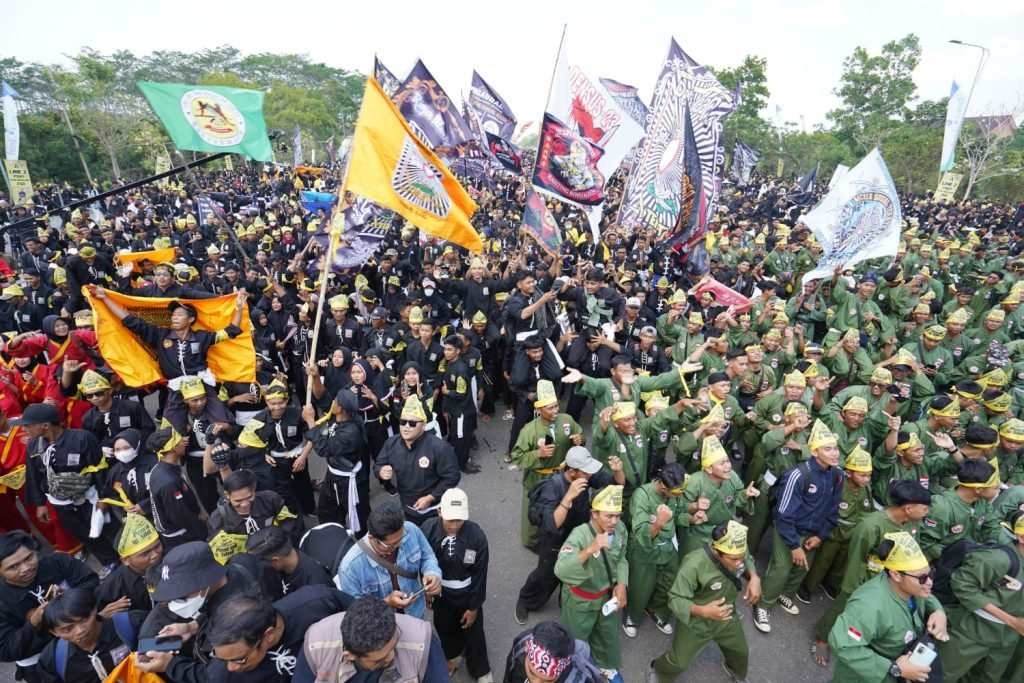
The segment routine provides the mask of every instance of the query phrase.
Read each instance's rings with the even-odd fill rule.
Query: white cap
[[[626,299],[625,306],[628,307],[633,307],[640,308],[642,305],[639,298],[635,297],[630,297]]]
[[[468,520],[469,516],[468,501],[468,497],[464,490],[457,488],[450,488],[442,496],[440,503],[439,515],[444,521],[461,520]]]

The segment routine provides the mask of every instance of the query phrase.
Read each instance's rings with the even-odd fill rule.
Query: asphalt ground
[[[519,526],[522,489],[521,473],[504,461],[512,423],[502,419],[501,404],[490,422],[478,421],[478,446],[473,455],[483,470],[476,475],[464,475],[460,485],[469,494],[471,518],[481,525],[489,539],[490,557],[487,598],[483,611],[489,658],[495,680],[501,681],[509,648],[514,637],[524,629],[544,620],[560,620],[556,593],[542,611],[531,612],[527,626],[516,624],[513,615],[519,589],[536,563],[536,556],[519,544]],[[817,683],[831,680],[831,671],[814,665],[809,651],[814,623],[827,607],[827,598],[818,594],[811,605],[798,604],[802,613],[793,617],[777,607],[772,613],[772,634],[761,634],[753,626],[749,607],[741,602],[737,612],[742,621],[750,649],[749,683]],[[662,633],[648,620],[639,625],[637,638],[620,637],[623,653],[622,678],[628,682],[645,681],[648,663],[669,648],[672,637]],[[721,654],[714,645],[708,645],[692,666],[676,680],[683,682],[727,683],[732,680],[723,670]],[[757,555],[759,570],[763,577],[770,551],[770,542],[766,540]],[[13,682],[13,665],[0,663],[0,683]],[[324,463],[314,457],[310,464],[314,479],[323,477]],[[472,680],[461,665],[452,680],[464,682]],[[386,496],[375,480],[371,478],[372,499]],[[589,424],[584,420],[585,433],[589,435]]]

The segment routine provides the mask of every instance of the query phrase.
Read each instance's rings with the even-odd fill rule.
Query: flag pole
[[[567,29],[567,24],[563,24],[563,30],[560,38],[559,47],[556,56],[556,60],[552,70],[552,75],[549,84],[549,88],[545,106],[545,112],[549,111],[550,105],[550,100],[553,89],[554,81],[557,75],[558,65],[561,59],[564,42]],[[541,125],[543,126],[543,116]]]
[[[328,274],[331,270],[335,252],[344,226],[344,218],[343,205],[346,200],[348,174],[352,155],[350,153],[346,159],[338,194],[338,201],[331,215],[329,225],[329,240],[328,247],[321,270],[322,279],[318,296],[316,313],[314,323],[314,331],[311,343],[310,358],[312,363],[316,363],[316,355],[319,338],[322,326],[323,313],[328,279]],[[305,405],[311,405],[312,389],[312,382],[307,381],[306,390]],[[353,132],[353,145],[356,132]]]

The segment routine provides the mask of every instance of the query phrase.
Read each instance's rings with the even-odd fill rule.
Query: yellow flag
[[[102,302],[93,302],[85,288],[82,293],[89,301],[95,317],[95,328],[101,354],[129,387],[141,387],[158,381],[163,378],[153,351],[131,332],[124,325]],[[219,381],[252,382],[255,378],[255,355],[249,313],[244,309],[241,319],[242,335],[216,342],[209,350],[207,359],[209,368]],[[234,315],[236,298],[234,294],[207,299],[183,300],[195,307],[198,315],[193,329],[220,332],[229,325]],[[107,296],[130,313],[162,327],[167,327],[170,314],[166,306],[174,299],[154,297],[134,297],[108,291]]]
[[[346,185],[347,189],[401,215],[414,225],[426,232],[477,252],[483,249],[482,240],[471,224],[470,219],[477,207],[464,189],[436,155],[418,139],[400,113],[375,80],[368,77],[353,140]]]
[[[114,258],[116,264],[122,265],[132,264],[134,272],[142,272],[139,263],[144,260],[148,260],[154,264],[165,262],[173,262],[176,256],[176,248],[170,246],[169,248],[116,254]]]

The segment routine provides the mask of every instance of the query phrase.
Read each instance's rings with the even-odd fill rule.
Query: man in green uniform
[[[742,591],[743,599],[750,605],[756,604],[761,595],[761,582],[747,547],[746,527],[732,519],[714,528],[708,543],[684,558],[669,593],[669,606],[679,623],[670,649],[650,664],[658,683],[669,683],[685,670],[709,643],[714,642],[722,650],[726,672],[736,681],[745,679],[748,669],[749,650],[740,619],[736,613],[736,602]],[[746,590],[742,589],[741,576],[747,577]]]
[[[668,591],[676,575],[679,563],[677,535],[692,523],[701,523],[707,518],[701,509],[691,514],[682,497],[685,473],[679,463],[668,463],[663,466],[653,481],[642,486],[634,492],[631,503],[631,517],[630,542],[628,550],[629,568],[628,605],[623,623],[623,630],[629,638],[637,637],[636,625],[642,621],[645,612],[651,616],[658,629],[669,636],[673,633],[668,606]]]
[[[574,528],[562,546],[555,564],[555,574],[562,583],[561,604],[561,621],[574,637],[588,642],[591,647],[593,660],[611,681],[621,664],[619,629],[620,618],[616,612],[627,607],[628,564],[627,553],[628,533],[620,519],[622,508],[622,485],[609,485],[602,490],[591,500],[591,520]]]
[[[883,506],[891,504],[888,496],[892,482],[907,480],[915,481],[936,494],[941,490],[940,481],[942,477],[952,467],[955,471],[955,462],[944,453],[935,453],[926,455],[924,446],[915,433],[902,431],[898,434],[896,447],[892,449],[888,448],[888,441],[875,457],[873,463],[874,467],[872,487],[875,499]]]
[[[857,446],[846,458],[843,468],[845,472],[844,484],[837,525],[820,547],[796,596],[802,603],[811,604],[811,597],[822,586],[828,586],[832,595],[837,594],[845,567],[849,544],[854,528],[873,508],[869,485],[871,480],[872,460],[869,453]]]
[[[939,645],[939,652],[943,667],[943,680],[950,683],[962,680],[989,683],[1022,680],[1008,670],[1016,650],[1021,650],[1020,644],[1024,635],[1024,512],[1017,511],[1010,524],[1015,542],[1013,547],[984,548],[967,553],[962,563],[950,576],[950,586],[958,604],[950,609],[950,640]],[[1024,672],[1024,666],[1018,660],[1017,667]]]
[[[931,380],[936,387],[946,388],[951,384],[950,376],[955,364],[952,354],[940,344],[946,337],[946,328],[940,325],[932,325],[927,327],[917,340],[906,344],[901,348],[913,356],[921,366],[922,370]]]
[[[528,521],[529,493],[533,487],[560,470],[569,447],[583,445],[584,439],[580,425],[568,415],[559,412],[559,401],[552,381],[542,379],[537,382],[537,397],[533,404],[539,416],[524,426],[520,432],[511,454],[512,461],[523,473],[522,485],[521,542],[526,548],[532,548],[536,545],[539,531]]]
[[[903,531],[886,534],[878,552],[884,572],[856,590],[829,634],[829,644],[837,659],[833,681],[873,681],[893,683],[899,678],[925,682],[932,667],[910,663],[908,645],[927,633],[940,642],[948,639],[946,614],[938,600],[931,594],[932,582],[929,563],[912,535]]]
[[[578,383],[577,393],[593,400],[595,418],[605,408],[617,402],[628,401],[636,406],[640,405],[643,393],[663,390],[667,391],[679,387],[684,380],[682,375],[701,369],[695,364],[687,363],[661,374],[652,376],[637,376],[630,356],[618,355],[613,357],[610,378],[594,378],[584,375],[577,369],[570,369],[562,379],[562,383]]]
[[[638,430],[638,422],[635,403],[623,401],[603,409],[593,432],[592,450],[595,458],[603,463],[613,456],[618,456],[622,462],[626,480],[623,495],[624,506],[628,504],[634,490],[645,483],[647,479],[648,438]]]
[[[659,343],[666,347],[674,346],[680,338],[687,333],[687,326],[683,321],[683,316],[686,306],[686,293],[681,290],[675,290],[668,301],[670,309],[656,319],[656,328]]]
[[[704,337],[701,331],[704,323],[702,316],[699,312],[691,312],[688,317],[685,329],[679,334],[675,343],[671,346],[672,352],[672,358],[675,363],[682,363],[700,346],[704,343]]]
[[[695,505],[697,509],[705,511],[707,519],[700,523],[691,524],[680,549],[680,556],[699,549],[710,541],[711,533],[716,526],[738,517],[740,513],[751,514],[753,501],[760,493],[753,483],[745,487],[741,479],[733,470],[731,461],[717,436],[706,436],[701,447],[701,470],[687,479],[683,495],[688,506]]]
[[[998,529],[999,520],[989,504],[1000,491],[999,471],[985,460],[967,459],[959,465],[957,472],[957,486],[933,498],[930,510],[921,527],[921,547],[926,556],[933,561],[939,557],[943,549],[962,539],[968,538],[980,543],[990,540]]]
[[[866,336],[870,346],[877,347],[881,339],[891,338],[896,334],[893,322],[884,316],[878,306],[872,299],[877,288],[877,277],[871,272],[860,279],[855,292],[851,292],[844,283],[838,281],[838,267],[832,281],[832,300],[836,310],[829,325],[840,330],[854,329]]]
[[[828,637],[832,628],[854,591],[869,579],[882,571],[882,565],[875,553],[885,534],[900,531],[906,531],[916,538],[920,522],[928,512],[931,496],[928,490],[915,481],[907,480],[896,480],[889,485],[887,498],[891,501],[887,507],[867,514],[854,529],[849,542],[844,571],[838,594],[832,594],[834,599],[823,616],[817,622],[814,630],[815,642],[812,646],[812,655],[818,666],[827,666],[829,660]],[[829,594],[828,586],[822,588]]]

